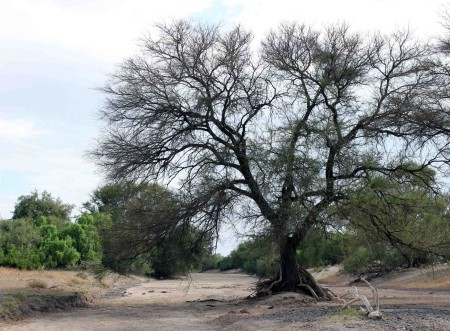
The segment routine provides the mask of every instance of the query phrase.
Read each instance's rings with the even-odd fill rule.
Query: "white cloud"
[[[11,180],[20,180],[21,183],[5,183],[4,187],[0,187],[0,195],[2,199],[0,206],[0,217],[8,218],[19,195],[25,195],[36,189],[40,192],[44,190],[48,191],[55,197],[59,197],[65,202],[79,206],[88,199],[88,194],[94,190],[100,183],[100,178],[95,173],[94,166],[86,161],[82,156],[83,152],[69,147],[57,148],[46,145],[42,145],[34,141],[27,141],[13,144],[0,144],[0,151],[2,155],[2,161],[0,165],[0,176],[5,181],[8,176],[14,175]],[[10,188],[14,186],[20,186],[20,193]]]
[[[185,17],[205,9],[211,5],[212,0],[200,0],[190,1],[168,0],[162,1],[132,0],[124,1],[120,0],[74,1],[24,0],[3,0],[0,4],[0,38],[28,41],[38,41],[51,44],[57,44],[63,47],[87,53],[94,57],[115,62],[126,56],[133,54],[137,39],[150,29],[153,22],[171,18]]]
[[[44,134],[48,134],[50,131],[43,129],[38,129],[32,122],[25,120],[18,119],[10,120],[0,119],[0,143],[11,142],[15,142],[30,139],[34,139]]]
[[[284,21],[296,21],[302,23],[311,24],[319,28],[323,25],[343,21],[348,22],[353,29],[367,31],[379,30],[383,32],[389,32],[396,28],[404,28],[409,26],[413,29],[417,29],[417,34],[428,37],[434,35],[440,31],[440,15],[449,3],[444,0],[433,0],[429,1],[417,0],[342,0],[338,1],[334,0],[311,1],[307,0],[279,0],[275,1],[265,0],[224,0],[225,4],[231,8],[238,8],[239,14],[231,18],[237,23],[241,23],[252,30],[258,36],[262,35],[269,29]]]

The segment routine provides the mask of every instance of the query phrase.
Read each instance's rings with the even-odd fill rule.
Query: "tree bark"
[[[292,238],[288,237],[289,238],[283,238],[280,244],[280,266],[281,278],[280,289],[283,291],[294,291],[298,290],[299,278],[299,274],[297,266],[296,257],[296,251],[298,244]]]

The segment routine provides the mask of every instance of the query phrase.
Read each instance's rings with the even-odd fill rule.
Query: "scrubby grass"
[[[54,291],[46,290],[42,291],[28,290],[23,291],[19,291],[7,293],[3,293],[0,297],[0,326],[2,322],[13,321],[21,319],[28,315],[34,311],[47,312],[67,309],[71,307],[86,307],[88,300],[85,294],[77,292],[65,292],[55,293]]]
[[[2,295],[2,297],[0,301],[0,318],[3,319],[13,319],[15,314],[16,314],[26,296],[24,293],[20,292],[14,292],[16,293],[11,293]]]
[[[85,280],[88,279],[88,275],[84,272],[78,272],[76,275],[76,277],[78,277]]]
[[[70,282],[71,285],[80,285],[85,283],[85,281],[81,279],[77,278],[76,279],[75,277],[71,279]]]
[[[46,282],[42,280],[33,279],[27,283],[27,285],[29,288],[38,289],[46,289],[48,286]]]

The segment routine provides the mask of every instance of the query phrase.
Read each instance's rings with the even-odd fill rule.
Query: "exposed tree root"
[[[306,288],[317,301],[321,300],[320,299],[316,293],[309,285],[305,284],[299,284],[298,287],[301,288]]]
[[[333,300],[335,296],[332,295],[330,290],[325,289],[318,285],[310,273],[305,269],[298,267],[297,270],[298,282],[295,289],[290,288],[286,286],[288,282],[283,282],[282,270],[280,269],[278,273],[273,277],[269,279],[260,280],[256,286],[256,297],[264,296],[276,293],[291,291],[300,292],[309,295],[313,297],[317,300]]]

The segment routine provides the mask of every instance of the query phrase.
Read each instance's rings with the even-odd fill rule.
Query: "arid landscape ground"
[[[438,268],[418,269],[392,273],[384,277],[373,280],[373,284],[378,288],[383,320],[369,320],[355,309],[341,309],[342,302],[316,302],[312,299],[299,294],[289,293],[258,299],[245,299],[252,294],[252,287],[258,279],[235,271],[195,273],[179,279],[161,280],[111,275],[100,281],[86,272],[66,271],[22,271],[0,267],[0,305],[3,318],[0,328],[6,330],[159,330],[375,330],[450,330],[450,267],[443,266]],[[33,309],[22,309],[24,316],[7,316],[7,309],[15,302],[7,302],[13,298],[27,302],[26,298],[33,295],[45,298],[78,293],[79,302],[72,300],[66,308],[60,299],[48,309],[37,307]],[[351,276],[340,272],[336,266],[317,272],[316,277],[338,295],[351,289]],[[370,290],[363,284],[357,283],[360,292],[370,297]]]

